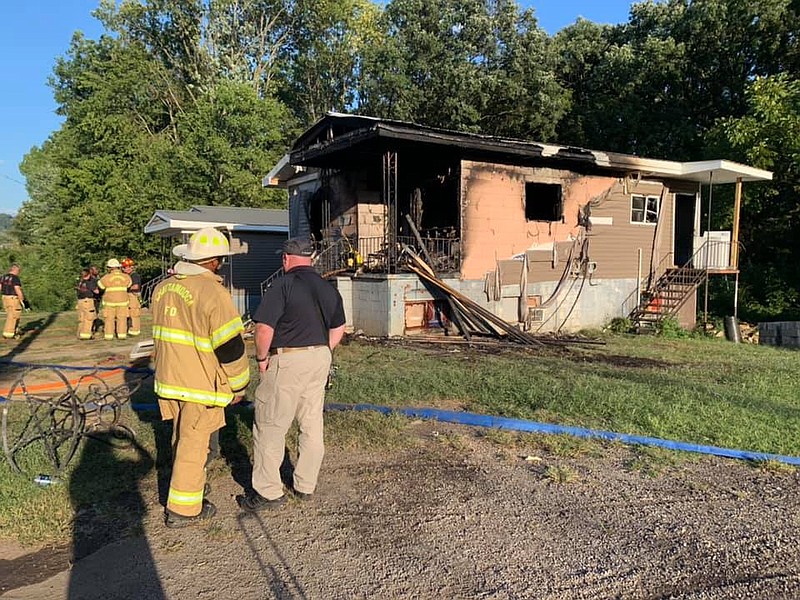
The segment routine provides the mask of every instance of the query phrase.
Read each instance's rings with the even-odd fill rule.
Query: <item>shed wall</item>
[[[261,233],[233,232],[231,239],[231,248],[234,254],[229,261],[226,280],[231,281],[231,292],[237,307],[242,314],[251,313],[256,309],[260,300],[260,283],[282,267],[280,252],[283,243],[287,238],[286,234],[274,233]]]

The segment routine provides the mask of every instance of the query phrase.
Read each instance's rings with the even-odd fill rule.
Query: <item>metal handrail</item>
[[[165,272],[149,280],[142,285],[141,290],[141,305],[145,307],[149,306],[151,301],[153,292],[156,286],[170,276],[170,273]]]
[[[260,292],[262,297],[263,297],[267,289],[277,278],[281,277],[284,273],[283,267],[282,267],[272,274],[266,279],[260,283]]]
[[[708,258],[710,251],[718,246],[731,246],[728,242],[712,240],[706,240],[697,250],[685,264],[673,269],[665,269],[663,273],[653,278],[654,283],[648,287],[647,292],[653,293],[660,289],[666,288],[680,280],[687,280],[693,283],[698,283],[708,276],[709,267],[695,267],[698,257],[703,256],[705,260],[704,264],[708,265]],[[623,314],[633,317],[651,302],[647,299],[647,305],[642,299],[637,306],[629,309],[631,298],[640,290],[634,290],[623,302]],[[678,304],[670,308],[670,314],[674,314],[686,301],[688,294]],[[686,277],[693,271],[702,271],[702,276],[699,280],[695,277]]]
[[[315,255],[313,263],[316,270],[321,274],[329,273],[339,267],[329,268],[336,260],[349,243],[349,240],[345,241],[346,238],[342,238],[326,246]],[[262,296],[265,294],[266,290],[273,282],[284,274],[284,269],[281,267],[260,283],[260,292]]]
[[[388,244],[384,236],[358,237],[351,237],[344,236],[334,241],[324,240],[318,244],[321,248],[313,261],[315,268],[322,276],[342,272],[356,272],[362,270],[377,272],[388,272]],[[461,245],[458,237],[441,237],[423,236],[423,242],[438,271],[445,273],[459,270],[461,261]],[[284,273],[282,268],[260,283],[262,297],[268,286]],[[397,242],[416,248],[418,244],[416,238],[397,236]]]

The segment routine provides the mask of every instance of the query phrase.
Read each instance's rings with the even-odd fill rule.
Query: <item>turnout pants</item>
[[[22,311],[22,304],[16,295],[3,295],[3,306],[6,313],[6,318],[3,333],[3,337],[9,339],[14,338]]]
[[[301,493],[314,493],[324,454],[323,420],[324,389],[331,362],[331,352],[328,346],[311,346],[313,347],[278,349],[276,354],[271,355],[267,371],[261,375],[261,379],[256,391],[255,416],[253,429],[254,449],[253,488],[266,499],[273,500],[283,495],[283,488],[280,472],[285,450],[285,436],[293,421],[297,420],[300,431],[297,463],[294,470],[294,488]]]
[[[128,294],[129,304],[129,309],[130,325],[127,331],[128,335],[132,336],[136,336],[140,335],[141,329],[141,304],[139,295],[130,293]]]
[[[125,339],[127,336],[127,321],[129,309],[127,303],[120,305],[103,305],[102,309],[104,325],[104,340],[113,340],[116,326],[116,334],[119,339]]]
[[[94,322],[96,315],[95,301],[90,297],[85,299],[78,299],[76,308],[78,313],[78,330],[77,335],[79,339],[91,339]]]
[[[173,452],[173,465],[166,508],[176,514],[189,517],[197,515],[201,512],[206,475],[205,467],[209,452],[209,444],[212,433],[225,425],[224,407],[212,407],[194,403],[163,399],[158,399],[163,420],[173,420],[172,448]]]

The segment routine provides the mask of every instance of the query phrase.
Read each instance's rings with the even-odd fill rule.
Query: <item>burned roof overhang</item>
[[[386,151],[412,150],[416,158],[424,158],[428,155],[441,159],[446,158],[481,160],[511,164],[548,166],[567,168],[583,172],[603,172],[607,174],[624,171],[598,166],[596,153],[579,148],[550,146],[536,143],[427,129],[376,122],[343,134],[328,141],[318,142],[305,147],[298,141],[291,153],[290,164],[321,168],[344,168],[364,163],[365,159],[378,157]]]
[[[724,160],[703,161],[686,163],[528,141],[446,130],[405,122],[388,120],[365,116],[329,113],[314,125],[296,141],[290,154],[290,164],[325,169],[353,169],[376,163],[387,150],[405,154],[401,159],[404,163],[463,159],[515,165],[552,167],[589,175],[620,176],[635,174],[639,177],[701,183],[728,183],[738,181],[761,181],[773,179],[771,172]]]

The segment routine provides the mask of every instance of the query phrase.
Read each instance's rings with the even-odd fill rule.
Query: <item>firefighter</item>
[[[99,332],[103,327],[102,319],[99,318],[101,300],[99,287],[97,288],[94,300],[95,320],[93,324],[92,333]],[[89,267],[90,277],[94,282],[96,288],[99,277],[99,267],[95,265]]]
[[[118,339],[127,339],[128,297],[128,290],[132,283],[131,278],[120,270],[122,265],[117,258],[110,258],[106,264],[108,271],[98,282],[98,286],[102,293],[102,315],[104,323],[104,340],[110,340],[114,338],[115,330]]]
[[[77,335],[79,340],[88,340],[92,339],[92,331],[96,315],[95,300],[99,294],[99,290],[96,279],[92,277],[90,268],[82,269],[80,278],[76,286],[77,300],[77,304],[76,309],[78,313],[78,330]]]
[[[10,268],[9,272],[0,278],[0,284],[3,300],[3,306],[6,313],[6,319],[3,333],[3,337],[7,339],[18,337],[18,325],[21,313],[25,304],[25,299],[19,274],[21,270],[19,264],[13,263]]]
[[[134,259],[128,258],[124,258],[121,262],[123,272],[127,274],[131,278],[132,282],[131,286],[128,291],[129,309],[129,327],[127,333],[131,336],[136,336],[140,335],[141,325],[141,302],[140,298],[141,292],[141,276],[136,272]]]
[[[230,252],[228,240],[218,230],[208,227],[194,233],[187,244],[176,246],[172,252],[181,259],[175,266],[175,275],[160,283],[154,290],[152,304],[155,378],[154,387],[163,420],[173,420],[173,466],[165,514],[166,527],[183,527],[213,517],[216,512],[215,506],[205,498],[206,467],[211,435],[225,425],[224,406],[240,401],[249,382],[249,364],[244,345],[242,320],[234,306],[231,296],[216,273]]]

